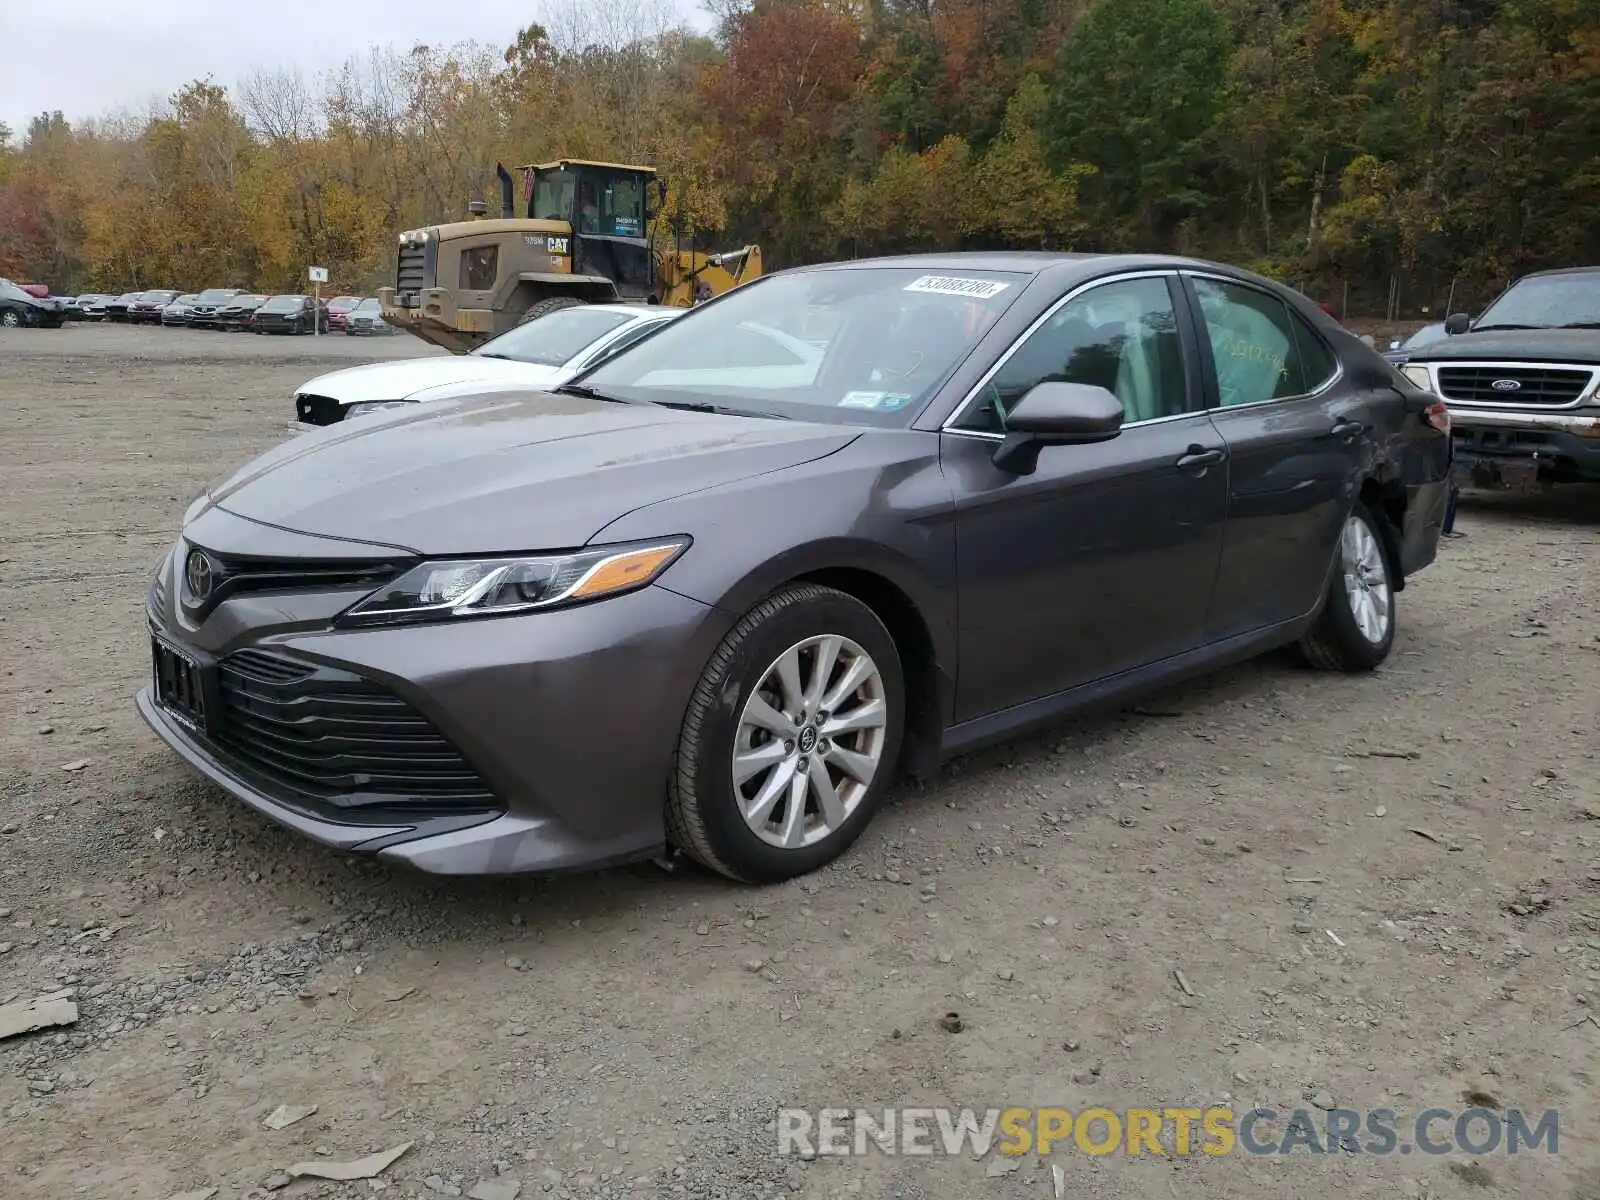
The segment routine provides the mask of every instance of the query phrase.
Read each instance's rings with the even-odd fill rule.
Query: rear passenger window
[[[1331,350],[1305,319],[1290,309],[1289,314],[1295,337],[1295,343],[1301,359],[1303,378],[1306,392],[1316,392],[1330,381],[1338,369],[1338,362]]]
[[[1306,364],[1296,340],[1294,318],[1280,299],[1254,288],[1205,278],[1193,279],[1211,349],[1221,407],[1233,407],[1304,395],[1308,390]]]

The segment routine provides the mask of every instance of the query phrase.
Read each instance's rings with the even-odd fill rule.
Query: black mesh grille
[[[329,397],[312,394],[303,393],[296,395],[296,405],[297,415],[300,422],[318,426],[325,426],[337,423],[343,420],[346,414],[346,406]]]
[[[1573,404],[1584,393],[1592,378],[1592,371],[1585,368],[1553,367],[1502,367],[1486,364],[1467,366],[1441,366],[1438,370],[1440,389],[1446,399],[1466,403],[1499,405],[1552,407]]]
[[[497,805],[485,782],[429,720],[384,686],[354,674],[254,648],[227,656],[217,665],[221,718],[210,735],[214,743],[274,789],[294,797],[346,810],[401,809],[410,814],[488,811]]]

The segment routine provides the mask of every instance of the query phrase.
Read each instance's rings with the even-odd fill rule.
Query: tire
[[[1298,646],[1302,656],[1312,668],[1354,673],[1372,670],[1388,658],[1395,636],[1394,564],[1388,547],[1385,522],[1363,503],[1357,502],[1342,528],[1324,609]]]
[[[519,320],[518,324],[525,324],[558,310],[583,305],[585,302],[577,298],[568,296],[554,296],[537,302],[528,309]]]
[[[666,826],[671,843],[701,865],[742,883],[773,883],[809,873],[844,853],[865,828],[895,773],[902,738],[905,707],[903,670],[894,640],[875,613],[855,597],[831,588],[803,583],[786,587],[754,606],[722,641],[703,673],[687,707],[668,792]],[[876,705],[883,720],[825,737],[828,725],[815,720],[817,709],[809,709],[810,723],[796,724],[772,709],[797,707],[784,703],[779,661],[794,655],[795,674],[813,702],[820,697],[814,674],[824,644],[835,649],[830,675],[836,688],[848,672],[865,671],[864,681],[835,702],[849,705],[836,720],[869,716]],[[766,710],[797,735],[791,741],[760,728],[748,719],[765,695],[773,698]],[[735,751],[740,744],[757,765],[739,785],[734,780]],[[802,804],[792,806],[790,786],[802,761],[810,767]],[[819,769],[833,797],[831,819],[825,819],[814,781]],[[744,811],[770,788],[774,798],[765,807],[765,820],[748,821]],[[780,844],[789,829],[798,833],[788,848]],[[858,764],[855,774],[840,765],[848,760]]]
[[[24,323],[20,314],[13,308],[0,309],[0,327],[9,328],[18,328]]]

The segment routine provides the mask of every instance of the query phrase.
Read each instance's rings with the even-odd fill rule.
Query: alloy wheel
[[[7,310],[0,313],[0,325],[9,328],[17,328],[20,324],[20,318],[16,312],[12,310]]]
[[[1381,546],[1369,525],[1357,515],[1352,514],[1345,523],[1340,540],[1343,581],[1351,614],[1360,633],[1371,644],[1380,645],[1387,636],[1393,612],[1392,591]]]
[[[817,635],[794,644],[767,667],[744,707],[736,729],[732,769],[733,789],[745,822],[760,840],[780,849],[795,850],[816,844],[844,825],[859,806],[881,766],[887,738],[887,701],[883,679],[871,656],[856,642],[838,635]]]

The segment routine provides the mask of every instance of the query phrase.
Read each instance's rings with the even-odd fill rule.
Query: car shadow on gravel
[[[1551,487],[1492,489],[1462,488],[1459,515],[1469,516],[1492,516],[1497,519],[1535,524],[1592,525],[1600,529],[1600,484],[1559,484]]]
[[[181,827],[186,817],[191,831],[189,854],[213,861],[216,876],[238,875],[245,894],[264,899],[256,885],[276,883],[280,908],[292,891],[296,919],[303,924],[427,913],[427,918],[402,923],[416,934],[426,927],[426,940],[468,941],[495,927],[507,933],[544,935],[644,910],[659,914],[744,896],[755,906],[790,889],[816,889],[818,876],[765,887],[747,887],[702,869],[681,856],[596,870],[487,878],[426,876],[409,868],[314,846],[241,805],[207,782],[188,776],[180,786],[151,792],[147,821]],[[899,780],[859,843],[818,875],[824,883],[832,873],[853,873],[882,855],[882,841],[893,838],[897,819],[957,820],[945,804],[959,787],[973,811],[981,811],[991,785],[1005,786],[1013,777],[1104,771],[1102,765],[1135,731],[1154,722],[1178,737],[1205,736],[1204,714],[1239,701],[1271,704],[1275,690],[1309,674],[1289,653],[1270,654],[1111,708],[1087,713],[948,762],[928,781]],[[153,776],[164,774],[160,752],[152,751],[147,760]],[[1091,786],[1067,806],[1090,803]],[[1040,800],[1041,810],[1062,804]],[[1342,677],[1320,676],[1337,684]]]

